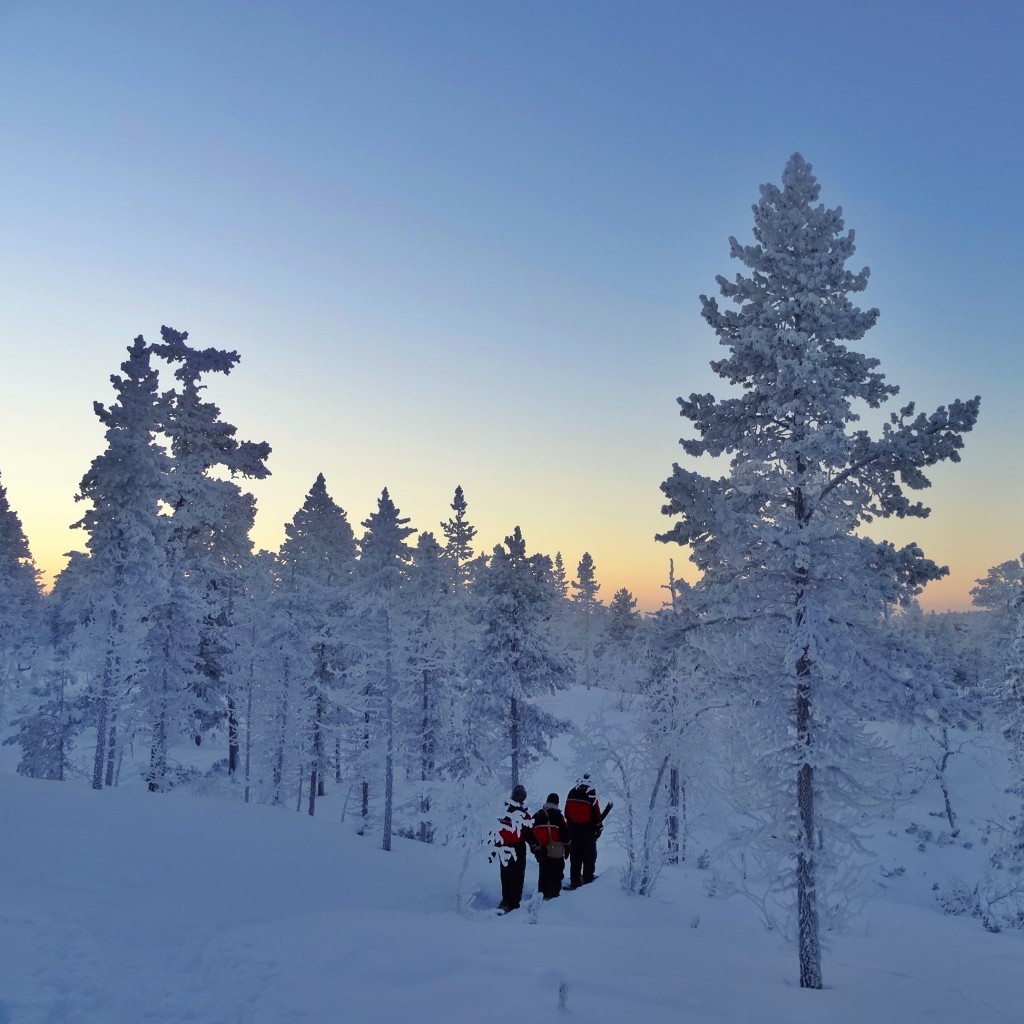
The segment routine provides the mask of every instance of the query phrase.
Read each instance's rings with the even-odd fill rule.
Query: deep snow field
[[[941,796],[923,791],[875,830],[879,861],[873,891],[845,934],[828,936],[822,992],[800,990],[795,950],[762,925],[752,905],[741,897],[711,898],[704,887],[709,875],[691,862],[664,870],[652,899],[627,896],[618,883],[622,854],[606,830],[595,884],[544,904],[532,899],[513,915],[498,916],[499,873],[482,852],[395,839],[394,850],[383,852],[378,834],[359,836],[327,794],[315,816],[179,790],[154,797],[137,782],[95,793],[85,783],[32,781],[9,773],[9,747],[0,779],[0,1024],[246,1024],[433,1021],[458,1022],[568,1021],[697,1024],[995,1024],[1024,1021],[1024,931],[986,932],[975,919],[941,914],[932,886],[956,875],[974,880],[984,868],[983,821],[1005,811],[996,752],[954,760],[954,795],[965,824],[957,843],[941,846],[906,831],[911,822],[940,831]],[[527,783],[532,795],[565,790],[566,767],[552,764]],[[534,893],[537,869],[530,863],[525,894]]]

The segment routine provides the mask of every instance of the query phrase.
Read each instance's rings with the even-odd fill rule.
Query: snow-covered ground
[[[316,818],[286,810],[176,792],[155,797],[136,784],[96,793],[83,784],[29,780],[0,773],[0,1024],[255,1024],[433,1020],[452,1022],[634,1021],[712,1024],[1021,1023],[1024,1017],[1024,931],[985,932],[975,919],[942,915],[932,886],[982,870],[984,851],[966,838],[942,847],[905,831],[911,821],[939,832],[932,793],[879,825],[877,889],[846,934],[829,936],[823,992],[799,990],[795,951],[761,924],[752,906],[741,898],[709,898],[704,887],[708,874],[690,863],[664,871],[653,899],[629,897],[619,888],[615,845],[603,839],[597,883],[547,904],[532,900],[514,915],[498,916],[498,869],[476,852],[465,868],[465,851],[396,839],[392,852],[383,852],[377,835],[358,836],[326,796]],[[962,814],[983,818],[998,801],[987,765],[962,756],[955,781]],[[534,892],[536,868],[530,865],[526,895]]]

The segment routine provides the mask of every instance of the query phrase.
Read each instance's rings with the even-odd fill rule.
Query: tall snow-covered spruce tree
[[[282,598],[293,625],[304,639],[295,646],[305,648],[295,652],[295,663],[304,665],[306,709],[309,725],[309,771],[308,813],[314,815],[317,795],[322,795],[327,771],[329,728],[338,719],[338,704],[347,663],[351,658],[342,635],[342,628],[348,609],[347,600],[356,557],[355,538],[345,512],[328,494],[324,474],[319,474],[292,522],[285,526],[286,538],[280,549],[280,564]]]
[[[9,504],[5,488],[0,482],[0,732],[6,724],[6,704],[8,696],[16,691],[22,678],[28,678],[37,649],[42,640],[42,596],[38,575],[20,519]]]
[[[237,478],[263,479],[271,474],[265,464],[272,450],[268,443],[238,440],[236,427],[223,420],[219,406],[204,399],[209,374],[229,374],[239,361],[239,353],[215,348],[198,349],[188,345],[188,334],[163,325],[160,343],[151,346],[153,353],[175,367],[174,376],[179,388],[162,396],[171,460],[167,499],[171,507],[167,553],[172,573],[171,592],[161,623],[164,631],[165,668],[171,667],[178,686],[184,680],[191,690],[194,739],[199,745],[205,733],[227,724],[229,774],[236,770],[239,754],[237,697],[228,688],[232,606],[240,591],[252,552],[250,532],[255,520],[255,499],[238,485]],[[150,776],[151,789],[162,789],[166,758],[164,742],[157,736]]]
[[[410,650],[408,605],[409,569],[413,556],[407,540],[416,530],[408,525],[410,518],[402,517],[386,487],[378,500],[377,509],[362,523],[365,532],[359,543],[360,556],[356,567],[352,603],[356,645],[361,656],[353,671],[356,678],[361,678],[364,722],[362,767],[362,829],[368,820],[371,763],[376,760],[374,749],[379,743],[384,749],[384,803],[382,849],[390,851],[392,845],[395,759],[400,738],[398,732],[400,705],[409,696]]]
[[[844,266],[854,251],[854,232],[845,230],[841,209],[818,204],[819,186],[807,161],[794,153],[783,172],[782,185],[764,184],[754,211],[754,246],[730,240],[731,254],[748,272],[717,280],[722,295],[739,308],[723,311],[714,298],[701,297],[704,316],[729,354],[710,366],[741,394],[727,399],[696,393],[678,404],[697,435],[679,442],[689,457],[729,458],[729,473],[718,479],[676,465],[662,488],[668,500],[662,511],[680,520],[658,540],[689,545],[692,560],[703,575],[699,590],[713,618],[775,623],[775,642],[759,651],[751,673],[770,766],[766,774],[782,816],[773,824],[786,848],[789,886],[794,890],[801,987],[822,987],[818,909],[819,867],[829,862],[828,845],[840,830],[838,806],[855,798],[857,770],[867,761],[851,752],[860,734],[857,692],[876,621],[885,605],[904,601],[946,573],[912,544],[901,548],[860,535],[857,528],[879,517],[926,517],[930,511],[905,493],[930,485],[923,469],[944,460],[958,461],[963,436],[975,424],[980,400],[957,401],[926,416],[907,404],[882,424],[878,437],[854,426],[861,411],[877,409],[898,392],[876,368],[879,361],[846,348],[874,325],[879,311],[854,307],[849,296],[866,288],[869,270],[853,273]]]
[[[133,713],[149,719],[155,731],[167,704],[147,669],[153,650],[154,625],[168,594],[169,576],[164,550],[168,520],[161,514],[169,459],[156,438],[162,427],[157,371],[151,365],[151,349],[140,334],[129,348],[129,358],[121,364],[122,374],[110,378],[119,400],[108,408],[96,401],[94,411],[106,428],[107,449],[94,459],[75,498],[90,505],[76,526],[88,531],[90,612],[79,631],[78,644],[94,661],[96,686],[92,698],[97,734],[92,787],[99,789],[114,782],[119,750],[130,737]]]
[[[505,544],[495,546],[487,567],[474,586],[481,632],[476,660],[476,684],[468,702],[463,740],[467,764],[475,764],[478,778],[504,770],[506,762],[496,765],[493,751],[508,751],[507,785],[519,783],[532,763],[549,750],[550,739],[567,725],[541,707],[538,698],[565,685],[570,677],[570,662],[552,633],[551,620],[557,597],[551,574],[551,560],[545,555],[528,556],[520,527],[516,526],[512,535],[505,538]]]

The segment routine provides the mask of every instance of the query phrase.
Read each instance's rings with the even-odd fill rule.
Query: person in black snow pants
[[[602,813],[589,773],[585,773],[567,795],[565,814],[571,838],[570,857],[570,883],[567,888],[571,890],[593,881],[596,877],[597,841],[601,834],[604,820],[614,805],[610,801]]]
[[[560,896],[565,863],[570,843],[569,829],[559,807],[558,794],[550,793],[542,809],[534,815],[532,829],[533,838],[531,848],[537,858],[539,866],[538,889],[546,901]]]
[[[531,817],[525,805],[527,792],[524,786],[517,784],[513,788],[506,812],[499,820],[499,830],[496,842],[501,849],[494,854],[499,858],[502,898],[498,910],[509,912],[520,907],[524,885],[527,857],[527,844],[533,839],[530,827]]]

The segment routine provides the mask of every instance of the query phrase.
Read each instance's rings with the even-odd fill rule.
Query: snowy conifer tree
[[[552,634],[551,618],[557,594],[551,577],[551,561],[545,556],[528,556],[519,526],[503,545],[495,546],[487,569],[476,582],[477,611],[481,624],[474,685],[466,710],[464,734],[470,771],[483,777],[497,776],[502,765],[508,763],[507,784],[518,784],[531,761],[548,749],[549,741],[564,725],[540,707],[537,698],[567,683],[571,663]]]
[[[363,683],[364,716],[362,817],[365,826],[369,813],[369,780],[373,740],[383,742],[384,801],[383,849],[390,850],[392,837],[397,717],[397,701],[406,694],[410,671],[409,626],[405,599],[412,553],[405,540],[415,531],[401,515],[385,487],[378,501],[377,511],[364,522],[353,592],[354,641],[360,649],[361,657],[356,670]]]
[[[431,532],[424,532],[418,536],[411,569],[406,602],[414,699],[410,703],[410,774],[421,783],[417,806],[419,818],[414,833],[421,841],[433,842],[436,824],[431,820],[432,792],[436,787],[447,752],[459,739],[452,732],[452,707],[457,697],[459,678],[458,672],[461,650],[452,644],[454,606],[463,603],[463,594],[456,600],[446,566],[447,556]]]
[[[72,753],[74,741],[83,728],[85,704],[78,675],[72,670],[71,641],[75,634],[75,615],[65,617],[62,605],[67,589],[62,586],[43,600],[43,621],[47,636],[41,652],[36,652],[27,691],[18,702],[18,712],[11,721],[15,731],[3,740],[4,744],[16,744],[22,749],[17,772],[30,777],[62,781],[72,772]],[[88,557],[74,552],[68,567],[58,576],[58,583],[78,564],[88,563]]]
[[[1016,870],[1024,869],[1024,554],[1019,559],[1009,560],[991,568],[984,578],[979,579],[971,592],[974,604],[990,614],[989,633],[1001,653],[993,659],[995,678],[989,682],[1002,711],[1003,733],[1009,742],[1018,773],[1017,791],[1022,801],[1022,812],[1018,814],[1016,830],[1011,840],[1009,853],[1011,862]]]
[[[947,771],[951,760],[959,754],[974,740],[985,710],[985,691],[966,680],[958,658],[956,622],[953,615],[925,614],[915,601],[901,613],[892,617],[894,642],[899,646],[893,657],[895,681],[903,681],[903,693],[894,695],[895,711],[908,715],[910,723],[920,734],[923,741],[922,758],[942,796],[944,814],[948,822],[951,836],[957,837],[959,830]]]
[[[238,696],[244,731],[241,753],[244,803],[250,802],[253,791],[263,792],[262,782],[272,774],[269,768],[274,736],[273,721],[280,678],[278,637],[273,627],[281,588],[278,582],[278,562],[271,552],[261,551],[249,561],[244,571],[243,587],[233,603],[230,635],[232,652],[228,662],[228,689]]]
[[[42,600],[39,579],[19,517],[9,506],[6,488],[0,484],[0,734],[6,724],[8,699],[19,689],[20,681],[28,679],[40,645],[43,639]]]
[[[120,365],[124,376],[110,376],[118,400],[109,408],[94,402],[94,411],[106,428],[107,447],[84,475],[77,498],[90,506],[76,526],[87,530],[90,611],[77,640],[94,656],[96,688],[92,699],[97,733],[92,786],[98,789],[113,782],[119,741],[123,744],[135,723],[128,710],[132,704],[141,714],[153,713],[147,668],[153,653],[152,634],[158,609],[167,598],[169,581],[165,557],[166,521],[160,505],[166,496],[168,459],[156,438],[162,426],[157,374],[151,365],[151,350],[140,335],[129,348],[129,358]]]
[[[570,592],[570,586],[567,575],[562,554],[559,550],[555,556],[552,571],[552,578],[558,598],[563,601],[568,601]]]
[[[625,694],[636,692],[638,676],[638,659],[639,636],[642,625],[641,614],[636,610],[637,602],[628,588],[621,588],[615,592],[608,606],[603,627],[600,631],[595,647],[595,652],[599,665],[602,685]]]
[[[478,531],[467,520],[468,505],[461,487],[457,485],[451,507],[456,516],[440,524],[445,540],[443,552],[448,578],[443,615],[430,617],[430,631],[445,629],[443,664],[438,666],[439,680],[443,678],[446,693],[443,699],[452,704],[460,704],[469,689],[477,628],[473,615],[473,582],[486,567],[486,555],[474,555],[473,541]],[[449,754],[440,734],[434,744],[435,773],[448,774],[452,766],[446,763]],[[417,597],[413,600],[420,608],[434,582],[428,577],[416,583]],[[425,550],[417,558],[418,569],[430,563]],[[446,719],[450,720],[455,709],[451,706]]]
[[[309,718],[309,778],[308,811],[313,816],[318,794],[322,795],[327,772],[329,733],[338,713],[338,700],[349,656],[342,632],[356,552],[354,535],[345,512],[328,495],[324,476],[319,474],[303,504],[285,530],[286,538],[280,549],[282,587],[288,598],[292,621],[299,636],[304,637],[307,649],[302,660],[309,666],[305,689],[306,714]]]
[[[593,685],[595,672],[595,650],[599,629],[598,617],[603,608],[597,596],[601,586],[597,583],[594,562],[589,552],[585,552],[578,565],[576,579],[571,582],[572,594],[571,603],[574,626],[577,669],[577,680],[589,688]]]
[[[237,440],[235,427],[223,421],[218,405],[203,400],[203,378],[212,373],[229,374],[240,359],[237,353],[213,348],[199,350],[187,345],[188,335],[165,326],[161,328],[162,341],[152,351],[174,366],[180,390],[165,394],[165,431],[170,440],[172,462],[168,500],[172,507],[168,553],[173,574],[171,597],[162,620],[167,632],[167,663],[173,664],[176,680],[190,680],[193,700],[194,740],[200,744],[204,730],[227,724],[229,774],[236,769],[238,758],[238,722],[234,697],[224,684],[232,602],[237,595],[243,571],[253,552],[249,535],[255,518],[255,500],[235,483],[237,476],[261,480],[270,474],[265,464],[271,450],[268,444]]]
[[[444,552],[451,564],[454,581],[461,585],[468,582],[469,568],[473,560],[473,543],[477,530],[468,521],[466,517],[468,506],[461,485],[456,485],[453,500],[450,506],[455,513],[454,517],[449,519],[441,524],[445,540]]]
[[[616,591],[608,607],[608,619],[605,632],[604,644],[613,649],[626,651],[630,648],[640,624],[640,614],[636,611],[637,601],[630,591],[623,587]]]
[[[854,251],[853,231],[844,233],[842,213],[818,203],[819,186],[804,158],[795,153],[784,170],[782,185],[765,184],[754,210],[754,246],[730,239],[731,253],[749,273],[716,278],[722,295],[739,308],[722,311],[715,299],[702,296],[703,315],[729,353],[711,367],[742,394],[724,400],[700,393],[679,401],[682,416],[692,424],[697,436],[680,441],[687,456],[729,457],[729,473],[720,480],[677,466],[662,488],[669,500],[662,511],[681,520],[659,539],[690,546],[691,557],[704,576],[700,587],[709,607],[732,618],[757,617],[776,626],[776,642],[759,650],[750,674],[756,685],[766,764],[786,811],[775,832],[787,845],[795,891],[801,987],[822,986],[818,911],[820,843],[841,841],[840,807],[850,796],[849,780],[865,765],[851,749],[860,732],[851,693],[865,664],[858,658],[884,604],[904,600],[944,573],[913,544],[901,549],[857,535],[857,527],[880,516],[926,516],[929,510],[904,493],[928,486],[925,468],[945,459],[957,461],[962,437],[976,421],[979,400],[957,401],[929,415],[916,413],[911,403],[892,415],[877,438],[854,426],[863,408],[877,409],[898,391],[876,369],[878,361],[851,351],[844,343],[861,339],[879,314],[854,307],[848,295],[865,289],[869,272],[852,273],[844,266]]]

